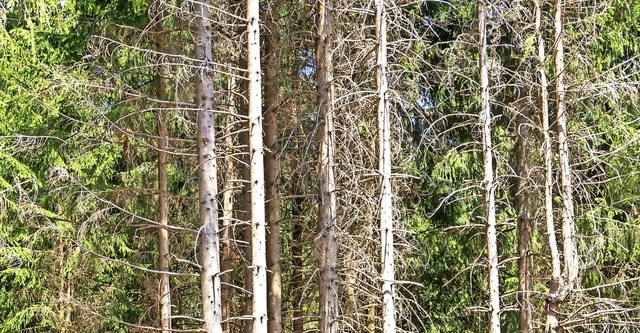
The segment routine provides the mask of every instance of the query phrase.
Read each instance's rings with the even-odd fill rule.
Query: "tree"
[[[388,333],[396,332],[395,311],[395,292],[394,237],[391,177],[391,152],[389,108],[387,97],[388,86],[387,77],[387,35],[386,22],[387,18],[384,0],[376,0],[376,21],[377,55],[378,121],[378,128],[379,170],[381,178],[380,199],[380,224],[381,248],[382,286],[381,290],[382,298],[382,324],[383,332]]]
[[[159,254],[158,270],[163,271],[170,271],[169,229],[165,228],[169,225],[169,209],[168,200],[169,194],[167,186],[168,178],[167,170],[168,158],[167,150],[168,136],[166,125],[166,111],[161,107],[156,111],[158,142],[158,181],[158,222],[160,225],[158,229],[158,246]],[[164,333],[170,332],[171,328],[171,291],[169,274],[159,274],[160,283],[158,294],[160,313],[160,326]],[[160,3],[156,3],[155,18],[156,46],[157,52],[164,53],[164,47],[165,39],[163,35],[163,28],[162,23],[163,13]],[[163,67],[159,68],[157,78],[157,83],[158,99],[163,101],[167,100],[166,91],[167,90],[165,78],[166,74]]]
[[[268,332],[277,333],[282,332],[282,273],[280,265],[281,256],[280,205],[278,182],[280,171],[277,116],[279,112],[278,99],[278,50],[279,42],[277,1],[269,1],[265,17],[267,34],[265,40],[266,67],[264,85],[264,142],[266,150],[264,156],[266,221],[268,231],[266,240],[268,301]]]
[[[200,235],[201,277],[202,308],[205,325],[205,330],[209,333],[222,333],[222,306],[220,276],[220,257],[218,229],[217,184],[216,140],[214,110],[213,100],[214,96],[213,79],[211,75],[212,56],[211,39],[210,2],[206,0],[194,2],[194,12],[197,28],[195,46],[195,57],[202,61],[196,80],[196,100],[198,107],[197,117],[198,139],[198,164],[200,216],[199,216],[201,228]]]
[[[498,260],[495,195],[494,173],[493,162],[493,150],[491,130],[492,131],[489,86],[489,79],[487,59],[487,4],[486,0],[478,0],[478,7],[479,35],[479,63],[481,98],[481,108],[479,118],[481,128],[484,176],[484,182],[486,231],[488,254],[490,301],[489,299],[490,323],[490,333],[500,333],[500,304]]]
[[[268,319],[267,314],[267,274],[266,251],[265,193],[264,164],[263,129],[262,121],[263,117],[262,111],[261,82],[260,22],[259,5],[259,0],[247,0],[247,19],[248,49],[247,56],[248,88],[249,146],[251,201],[251,229],[252,237],[251,241],[252,255],[252,299],[253,333],[266,332]]]
[[[318,195],[319,199],[316,250],[319,272],[319,329],[321,333],[336,333],[338,329],[337,260],[336,217],[336,189],[334,169],[334,153],[335,149],[333,116],[334,108],[333,65],[333,38],[332,34],[333,20],[333,3],[329,0],[317,1],[316,75],[319,113],[317,138],[318,146]]]

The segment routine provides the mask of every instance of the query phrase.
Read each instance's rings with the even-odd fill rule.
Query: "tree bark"
[[[479,0],[478,5],[478,16],[480,37],[479,50],[480,55],[479,62],[481,97],[480,121],[483,149],[484,179],[485,209],[485,215],[487,227],[486,234],[487,240],[489,269],[490,309],[490,333],[500,333],[500,306],[499,283],[497,239],[497,225],[495,213],[495,192],[493,162],[493,152],[491,130],[491,117],[489,87],[489,80],[487,64],[487,41],[486,32],[487,18],[486,11],[487,5],[486,0]]]
[[[335,147],[333,118],[334,104],[333,70],[332,13],[333,4],[331,0],[319,0],[317,4],[317,27],[316,52],[317,69],[316,67],[319,117],[318,122],[318,147],[319,151],[318,166],[318,200],[319,198],[317,236],[315,245],[319,271],[319,332],[324,333],[334,333],[338,332],[337,255],[336,215],[336,202],[334,166],[334,155]]]
[[[169,232],[167,228],[169,219],[169,212],[168,201],[169,195],[167,185],[167,172],[168,156],[167,152],[168,140],[168,133],[165,125],[166,119],[166,111],[159,107],[156,114],[158,141],[158,163],[157,167],[158,173],[158,194],[159,198],[158,217],[158,221],[161,226],[158,229],[158,248],[159,254],[158,271],[170,271],[170,261]],[[171,296],[170,279],[168,274],[160,274],[159,288],[158,295],[160,315],[160,327],[163,333],[167,333],[171,331]],[[164,37],[162,23],[162,8],[156,8],[155,18],[156,44],[156,48],[158,52],[164,52]],[[158,70],[157,83],[157,95],[158,99],[163,101],[167,100],[165,76],[165,68],[161,63]],[[159,2],[155,6],[162,6]]]
[[[550,302],[551,296],[557,293],[561,283],[561,266],[555,233],[555,226],[553,214],[553,152],[549,119],[549,107],[548,84],[545,68],[546,53],[544,43],[544,39],[541,22],[542,12],[542,7],[541,0],[535,0],[536,14],[536,31],[538,42],[538,73],[540,82],[542,118],[543,124],[544,147],[545,153],[544,157],[545,171],[545,217],[547,229],[547,235],[550,251],[552,267],[550,286],[549,293],[547,299],[546,314],[547,320],[546,327],[546,332],[556,332],[559,322],[558,317],[558,306],[557,302]]]
[[[267,276],[268,292],[268,333],[282,333],[282,289],[280,261],[281,255],[280,232],[280,205],[277,180],[280,170],[278,155],[279,150],[278,143],[277,109],[278,97],[278,59],[277,50],[279,39],[277,21],[277,5],[276,1],[270,1],[267,13],[266,25],[268,33],[265,40],[266,66],[264,88],[265,101],[264,108],[264,136],[266,149],[264,162],[265,174],[266,206],[266,222],[268,227],[267,242],[267,266],[268,272]]]
[[[235,168],[236,164],[234,155],[229,153],[225,157],[224,184],[225,188],[223,194],[221,237],[222,253],[222,266],[221,283],[223,304],[222,305],[223,331],[230,332],[231,305],[232,303],[231,298],[233,293],[232,280],[232,275],[236,259],[234,252],[232,241],[233,235],[233,227],[232,223],[234,216],[234,180],[236,172]],[[225,126],[225,147],[231,151],[234,145],[233,130],[233,116],[227,116]],[[236,81],[234,77],[230,77],[228,83],[228,93],[229,113],[232,114],[236,111],[234,107],[234,96],[233,91]]]
[[[388,84],[386,71],[387,65],[386,9],[384,0],[376,0],[376,15],[377,55],[378,121],[379,156],[379,170],[381,177],[380,222],[382,281],[381,291],[382,297],[382,329],[384,333],[394,333],[396,329],[395,312],[395,289],[394,240],[391,177],[391,154],[389,105],[387,99]]]
[[[555,62],[556,84],[556,116],[558,139],[558,151],[561,180],[560,192],[562,199],[562,227],[564,267],[560,278],[560,257],[556,257],[557,265],[554,280],[558,280],[557,287],[553,285],[547,298],[548,314],[547,331],[556,333],[559,329],[559,321],[558,316],[559,306],[573,290],[577,277],[579,267],[577,249],[575,242],[575,229],[570,158],[568,143],[567,110],[565,98],[566,90],[564,83],[564,73],[565,69],[564,62],[563,9],[562,0],[556,0],[555,5],[554,25],[555,35]]]
[[[251,191],[252,271],[253,278],[252,289],[252,312],[253,322],[252,329],[253,333],[261,333],[268,332],[267,327],[268,320],[267,313],[267,282],[266,247],[265,193],[264,160],[262,113],[260,46],[259,0],[247,0],[248,64],[248,90],[249,142],[250,175]]]
[[[527,110],[521,109],[516,117],[516,123],[518,136],[516,146],[516,174],[517,172],[515,203],[515,207],[518,214],[517,224],[518,232],[518,251],[519,255],[518,264],[518,274],[519,288],[517,297],[520,308],[520,329],[522,333],[528,333],[532,331],[533,325],[531,297],[532,285],[532,278],[531,276],[533,269],[531,258],[532,232],[531,196],[527,184],[530,168],[529,141],[531,138],[528,120],[530,119],[531,112]]]
[[[218,229],[217,190],[217,168],[215,146],[216,135],[215,130],[215,121],[213,109],[213,100],[214,90],[210,67],[212,63],[211,43],[210,0],[199,0],[194,3],[194,7],[197,27],[195,48],[196,58],[204,62],[199,71],[196,80],[196,102],[198,106],[197,122],[198,134],[198,161],[200,216],[201,231],[199,236],[200,242],[200,252],[202,269],[201,274],[201,286],[203,313],[206,333],[222,333],[220,266],[220,255]]]

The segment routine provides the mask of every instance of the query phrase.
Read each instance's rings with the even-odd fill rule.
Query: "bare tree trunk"
[[[266,249],[265,194],[264,171],[264,158],[262,112],[260,47],[259,0],[247,0],[248,64],[248,90],[249,142],[250,176],[251,190],[252,272],[253,277],[252,290],[252,301],[253,333],[262,333],[267,332],[267,282]]]
[[[303,237],[303,229],[301,225],[300,220],[302,213],[302,199],[296,198],[292,200],[292,217],[294,220],[294,224],[292,230],[292,238],[294,242],[292,245],[292,264],[295,272],[291,279],[292,290],[295,297],[293,297],[295,303],[293,304],[292,333],[304,333],[305,320],[304,315],[304,307],[303,303],[304,299],[304,293],[303,293],[305,282],[303,271],[304,262],[302,258],[303,255],[302,250],[303,246],[301,241]]]
[[[555,226],[553,214],[553,195],[552,191],[553,183],[553,154],[552,141],[550,136],[549,109],[548,83],[546,75],[545,66],[546,55],[544,43],[544,38],[541,24],[542,10],[541,0],[535,0],[536,14],[536,21],[535,25],[538,42],[538,69],[541,93],[541,102],[543,126],[544,144],[545,156],[544,154],[545,172],[545,217],[547,229],[547,236],[550,249],[550,253],[552,265],[552,273],[549,294],[549,296],[554,295],[558,292],[561,282],[561,266],[555,233]],[[558,304],[555,302],[550,302],[548,297],[546,311],[548,332],[556,332],[559,324],[558,315]]]
[[[388,86],[386,73],[387,63],[386,10],[384,0],[376,0],[376,9],[377,59],[378,116],[379,162],[379,171],[381,176],[380,231],[381,243],[382,285],[381,289],[382,299],[382,329],[384,333],[394,333],[396,329],[395,312],[395,289],[394,240],[391,178],[391,154],[389,106],[386,97]]]
[[[264,164],[265,172],[266,208],[266,219],[269,232],[267,236],[267,255],[268,312],[269,319],[268,328],[268,333],[282,333],[282,295],[280,259],[281,255],[280,232],[280,206],[278,188],[277,184],[280,167],[278,156],[279,149],[278,144],[277,110],[278,96],[278,62],[277,49],[279,41],[278,28],[276,22],[278,14],[275,1],[270,1],[267,13],[267,37],[265,41],[265,49],[267,60],[264,87],[265,102],[264,109],[264,120],[265,144],[266,148]]]
[[[232,282],[232,273],[234,266],[234,252],[232,244],[233,233],[232,228],[234,202],[233,198],[234,194],[235,163],[235,157],[230,153],[225,156],[224,187],[222,212],[223,212],[221,229],[222,261],[222,266],[221,283],[223,304],[222,305],[223,331],[230,332],[231,304],[231,299],[233,291],[231,284]],[[225,131],[225,147],[231,151],[234,145],[233,130],[233,122],[230,115],[226,118]],[[234,77],[229,77],[228,88],[229,93],[228,97],[229,109],[230,114],[235,113],[233,91],[236,81]]]
[[[563,7],[562,0],[556,0],[555,25],[556,51],[555,67],[556,77],[556,93],[558,142],[559,156],[561,171],[561,185],[563,207],[562,212],[563,224],[562,224],[564,260],[565,264],[563,272],[565,285],[567,289],[566,294],[570,293],[574,286],[578,271],[578,260],[575,242],[575,231],[574,214],[570,160],[567,135],[568,137],[566,106],[565,98],[564,73],[565,69],[564,62],[564,46],[563,25],[562,21],[563,15]]]
[[[337,258],[336,209],[336,202],[334,166],[334,153],[335,149],[333,115],[334,109],[333,65],[332,18],[333,5],[331,0],[319,0],[317,4],[317,34],[316,45],[318,106],[319,110],[318,139],[319,156],[318,163],[318,190],[319,194],[318,223],[318,235],[316,239],[316,253],[319,269],[319,332],[324,333],[336,333],[338,329]]]
[[[548,309],[547,332],[557,332],[559,328],[559,321],[558,317],[559,305],[573,290],[577,277],[579,267],[577,249],[575,242],[575,229],[570,159],[567,136],[568,136],[566,108],[564,78],[564,57],[563,14],[563,5],[562,0],[556,0],[554,21],[555,29],[555,54],[556,92],[556,102],[557,112],[556,117],[558,137],[558,151],[561,179],[562,215],[562,227],[564,262],[564,268],[560,278],[560,257],[553,258],[554,262],[554,283],[557,279],[557,288],[552,282],[552,287],[547,298]]]
[[[158,194],[159,198],[158,217],[158,222],[162,226],[158,228],[158,248],[159,254],[158,271],[170,271],[169,230],[164,227],[168,226],[169,214],[168,200],[169,196],[167,185],[167,172],[168,156],[166,152],[168,144],[168,133],[165,125],[166,117],[165,110],[160,106],[156,112],[158,141]],[[159,289],[159,293],[160,327],[163,333],[168,333],[171,329],[171,293],[169,274],[160,274]],[[155,15],[156,47],[157,51],[162,53],[164,50],[164,39],[162,23],[162,10],[161,5],[158,1]],[[160,65],[158,72],[157,83],[157,95],[158,99],[163,101],[167,100],[166,92],[165,71],[165,67]]]
[[[217,168],[215,146],[216,138],[213,99],[214,89],[210,66],[213,62],[211,50],[211,25],[209,8],[210,0],[199,0],[194,3],[197,29],[195,48],[196,58],[205,62],[201,67],[196,78],[196,102],[198,106],[197,120],[198,136],[198,159],[200,218],[201,228],[199,238],[202,270],[201,275],[201,286],[203,313],[206,333],[222,333],[220,266],[220,255],[218,229],[217,190]]]
[[[494,176],[493,163],[493,153],[491,131],[491,117],[489,87],[489,81],[487,63],[487,59],[486,16],[487,0],[479,0],[478,5],[478,15],[480,38],[479,51],[480,55],[479,64],[481,91],[481,102],[480,119],[483,148],[484,166],[484,184],[487,231],[486,232],[488,252],[489,271],[490,307],[490,333],[500,333],[500,304],[499,283],[496,216]]]
[[[518,264],[518,274],[519,288],[517,300],[520,306],[520,329],[522,333],[528,333],[532,331],[533,325],[531,297],[532,285],[532,278],[531,276],[533,269],[531,258],[532,232],[531,196],[527,184],[527,179],[529,176],[529,145],[528,143],[531,138],[528,121],[530,118],[531,112],[521,109],[516,117],[516,123],[518,136],[516,146],[516,170],[517,174],[515,204],[518,215],[517,223],[518,231],[518,251],[519,255]]]
[[[252,230],[250,225],[251,213],[251,194],[250,171],[250,158],[248,150],[249,144],[248,122],[244,120],[245,129],[240,134],[240,141],[241,147],[246,151],[242,154],[241,161],[240,171],[242,182],[242,190],[238,210],[239,219],[244,223],[248,224],[244,226],[243,235],[245,243],[244,247],[244,252],[245,262],[252,263],[252,251],[251,247],[252,237]],[[244,315],[248,317],[252,316],[252,295],[253,275],[250,271],[251,269],[250,265],[246,265],[244,277],[244,288],[245,292],[244,299]],[[248,108],[247,101],[244,97],[248,97],[247,88],[248,84],[248,80],[242,80],[241,85],[242,95],[239,99],[239,106],[241,115],[248,117]],[[246,319],[243,323],[245,333],[250,333],[252,330],[252,321]],[[241,54],[240,63],[240,68],[246,68],[246,59]]]

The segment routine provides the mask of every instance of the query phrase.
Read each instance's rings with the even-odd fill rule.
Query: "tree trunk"
[[[251,188],[251,223],[252,239],[251,243],[252,253],[252,312],[253,322],[252,329],[253,333],[262,333],[267,332],[267,284],[265,204],[264,161],[261,84],[259,5],[259,0],[247,0],[248,62],[248,95],[249,135],[250,180]]]
[[[532,285],[532,278],[531,276],[533,269],[531,258],[532,232],[531,196],[527,184],[527,180],[529,176],[530,164],[529,152],[530,128],[529,120],[531,115],[530,111],[523,108],[519,110],[516,119],[517,133],[519,133],[516,144],[516,174],[517,172],[515,203],[516,210],[518,214],[517,224],[518,232],[518,251],[519,255],[518,264],[518,274],[519,288],[517,297],[520,308],[520,329],[522,333],[528,333],[532,331],[533,325],[531,297]]]
[[[205,62],[200,68],[196,80],[196,102],[198,106],[197,120],[198,136],[198,160],[200,219],[201,228],[199,238],[202,270],[201,275],[201,286],[203,313],[206,333],[222,333],[220,266],[220,256],[218,231],[217,188],[217,171],[215,145],[215,122],[213,108],[213,80],[210,67],[213,61],[211,50],[211,26],[209,8],[210,0],[199,0],[194,3],[197,27],[195,48],[196,58]]]
[[[391,181],[391,155],[389,106],[386,97],[388,86],[386,73],[387,63],[386,10],[384,0],[376,0],[376,14],[377,54],[378,122],[379,156],[379,170],[381,177],[380,222],[382,281],[381,291],[382,299],[382,332],[387,333],[394,333],[396,329],[395,312],[395,291],[394,240],[392,194]]]
[[[333,5],[331,0],[319,0],[317,4],[317,33],[316,46],[318,106],[319,110],[318,129],[318,147],[319,151],[318,166],[318,197],[319,201],[316,245],[316,253],[319,271],[319,332],[324,333],[336,333],[338,329],[337,258],[336,209],[335,177],[334,172],[334,153],[335,149],[333,115],[334,92],[333,83],[333,72],[332,13]]]
[[[165,124],[166,114],[161,105],[156,112],[158,141],[158,194],[159,198],[158,217],[158,223],[162,226],[158,228],[158,248],[159,254],[158,271],[170,271],[169,230],[164,227],[168,226],[169,214],[168,200],[169,196],[167,185],[167,172],[168,156],[167,152],[168,140],[168,134]],[[159,291],[158,295],[160,315],[160,327],[163,333],[167,333],[171,331],[171,293],[169,274],[160,274]],[[164,40],[162,22],[162,8],[156,8],[155,24],[156,38],[156,50],[161,53],[164,52]],[[159,100],[163,101],[167,100],[166,92],[165,71],[165,67],[160,65],[157,78],[157,96]],[[158,2],[155,6],[162,6]]]
[[[232,243],[233,235],[233,231],[234,205],[234,189],[235,168],[236,164],[234,154],[228,153],[225,157],[224,186],[222,212],[221,240],[222,250],[222,266],[221,283],[223,304],[222,305],[223,331],[230,332],[231,305],[232,303],[231,299],[233,294],[232,279],[232,275],[235,264],[234,247]],[[225,127],[225,146],[229,152],[233,150],[234,143],[233,130],[233,116],[230,115],[225,118],[226,122]],[[231,114],[235,113],[233,91],[236,81],[234,77],[230,77],[228,83],[228,93],[229,113]]]
[[[545,169],[545,217],[547,229],[547,235],[550,251],[552,269],[549,293],[547,299],[547,305],[546,309],[547,323],[547,332],[556,332],[559,322],[558,317],[558,306],[557,302],[550,302],[552,296],[558,292],[561,282],[561,266],[555,233],[555,226],[553,214],[553,153],[552,142],[550,134],[548,85],[545,68],[546,53],[545,51],[543,31],[541,26],[542,8],[541,0],[536,0],[535,4],[536,10],[536,31],[538,42],[538,70],[540,83],[542,118],[543,124],[544,146],[545,153],[544,157]]]
[[[265,171],[266,213],[266,220],[269,231],[267,235],[267,266],[268,272],[267,276],[268,292],[268,333],[282,333],[282,295],[280,259],[281,255],[280,232],[280,209],[278,187],[277,183],[280,167],[278,156],[279,149],[278,144],[277,110],[278,96],[278,60],[277,49],[279,41],[278,28],[276,22],[278,13],[276,1],[270,1],[268,11],[266,24],[268,33],[265,42],[265,50],[267,59],[265,75],[264,90],[265,99],[264,110],[264,133],[266,150],[264,163]]]
[[[560,259],[559,254],[554,260],[554,273],[552,287],[547,298],[548,312],[547,331],[556,333],[559,328],[559,321],[558,317],[559,305],[572,291],[577,278],[578,270],[578,258],[575,240],[575,229],[570,159],[567,136],[568,136],[566,108],[564,78],[564,57],[563,14],[563,7],[562,0],[556,0],[554,21],[555,31],[555,62],[556,84],[556,117],[558,137],[558,151],[561,180],[560,192],[562,199],[562,229],[564,260],[564,267],[560,278]]]
[[[484,179],[485,205],[485,215],[487,226],[486,234],[487,240],[489,269],[490,309],[490,333],[500,333],[500,306],[499,283],[496,216],[494,176],[493,163],[493,153],[491,131],[491,119],[488,70],[487,66],[487,62],[486,13],[487,4],[485,0],[479,0],[478,5],[478,16],[480,37],[479,50],[480,55],[479,64],[481,91],[481,102],[480,119],[483,149]]]

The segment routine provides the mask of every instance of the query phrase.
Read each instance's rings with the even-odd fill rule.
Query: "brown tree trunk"
[[[158,223],[162,226],[158,228],[158,246],[159,254],[158,271],[170,271],[169,229],[167,229],[169,217],[169,210],[168,203],[169,195],[167,185],[167,172],[168,156],[167,152],[168,140],[168,133],[165,125],[166,119],[166,112],[161,105],[156,112],[157,129],[158,139],[158,163],[157,167],[158,171],[158,194],[159,198],[158,217]],[[160,278],[158,295],[160,315],[160,327],[163,333],[168,333],[171,329],[171,292],[169,274],[160,274]],[[156,38],[156,50],[161,53],[164,52],[164,39],[162,23],[162,8],[156,8],[155,24]],[[158,70],[157,83],[157,96],[159,100],[163,101],[167,100],[165,76],[165,68],[161,63]],[[155,6],[162,6],[158,2]]]
[[[318,196],[319,200],[316,245],[316,253],[319,271],[319,332],[324,333],[337,333],[338,327],[337,243],[336,226],[336,202],[334,166],[334,155],[335,147],[333,117],[334,107],[333,69],[332,16],[333,5],[331,0],[319,0],[317,4],[317,37],[316,44],[318,109],[319,107],[318,140],[317,138],[319,152],[318,165]]]
[[[222,298],[223,301],[222,306],[223,330],[230,333],[230,324],[233,289],[231,285],[232,283],[232,275],[235,265],[236,258],[232,241],[233,236],[234,200],[234,183],[236,163],[233,154],[229,153],[225,157],[224,186],[222,211],[223,215],[221,220],[222,270],[221,278]],[[234,141],[232,133],[233,131],[233,116],[227,116],[225,126],[225,146],[229,151],[233,151]],[[229,112],[231,114],[235,113],[233,91],[236,82],[234,77],[230,77],[228,84],[229,96],[228,94]]]
[[[220,269],[220,248],[218,232],[217,185],[217,169],[215,145],[216,141],[213,97],[214,91],[210,65],[213,63],[211,44],[210,0],[199,0],[194,3],[195,20],[197,27],[195,48],[196,58],[204,61],[196,78],[196,102],[198,107],[197,118],[198,140],[198,168],[199,184],[200,222],[201,228],[199,237],[200,243],[201,269],[201,286],[203,313],[206,333],[221,333],[222,329]]]
[[[266,220],[268,228],[267,240],[267,265],[268,273],[267,277],[268,291],[268,315],[269,319],[268,332],[273,333],[282,333],[282,289],[280,261],[281,255],[280,232],[280,209],[278,187],[277,183],[280,167],[279,158],[277,117],[278,111],[278,58],[277,49],[279,42],[278,27],[276,23],[278,13],[276,1],[270,1],[266,17],[267,36],[265,40],[266,64],[264,87],[265,102],[264,107],[264,136],[266,149],[264,162],[265,174],[266,208]]]

